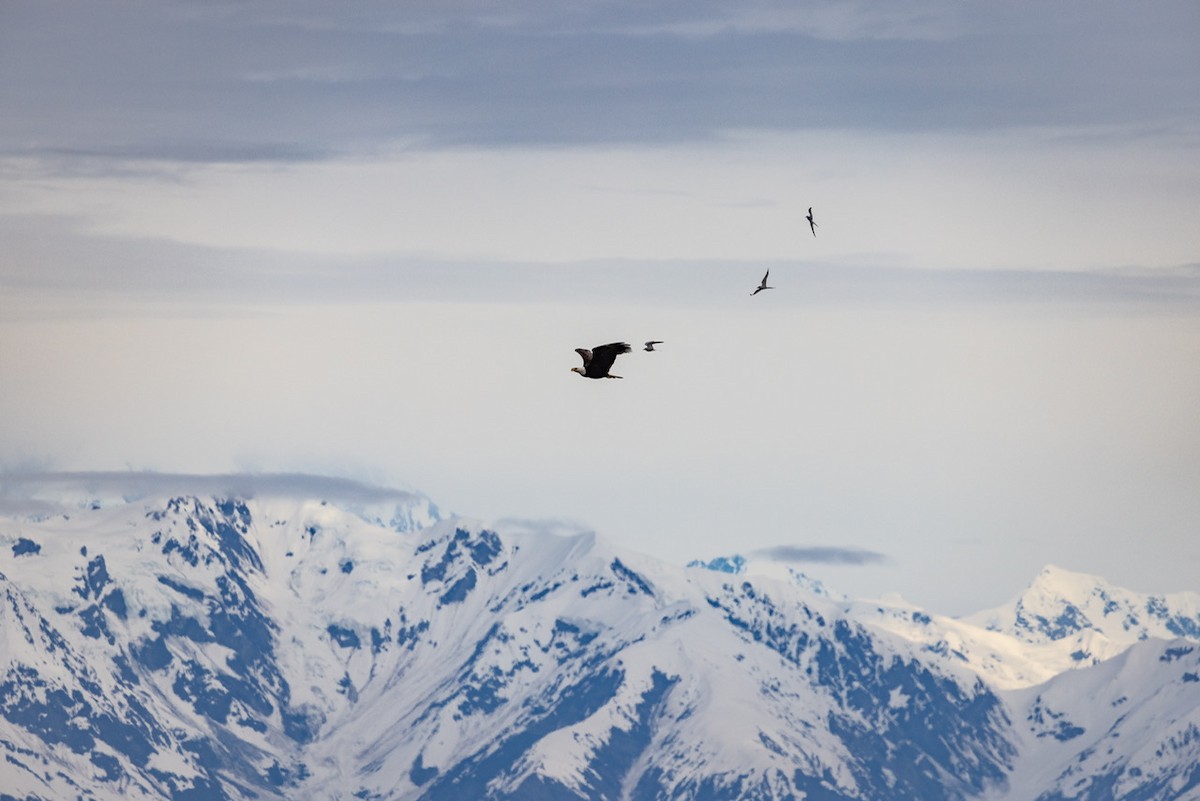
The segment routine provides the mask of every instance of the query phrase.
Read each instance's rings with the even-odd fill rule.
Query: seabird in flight
[[[754,291],[751,296],[758,294],[758,292],[768,289],[773,289],[774,287],[767,286],[767,282],[769,274],[769,269],[768,269],[762,280],[760,284]]]
[[[584,364],[583,368],[575,367],[570,370],[588,378],[623,378],[616,375],[610,375],[609,371],[619,354],[629,353],[631,349],[628,343],[616,342],[598,346],[590,350],[582,348],[575,349],[582,359]]]
[[[646,341],[645,344],[644,351],[651,352],[655,351],[654,345],[658,344],[662,344],[662,341]]]
[[[809,207],[807,216],[807,220],[810,224],[814,237],[816,236],[815,229],[817,225],[814,220],[812,211],[812,207]]]

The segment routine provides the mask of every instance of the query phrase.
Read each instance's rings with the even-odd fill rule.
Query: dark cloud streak
[[[848,565],[859,565],[882,564],[889,562],[889,558],[883,554],[868,550],[831,546],[800,546],[783,545],[752,551],[752,556],[784,562]]]
[[[6,5],[0,40],[0,153],[207,161],[288,161],[341,155],[401,142],[432,148],[654,143],[706,140],[728,129],[847,128],[908,131],[988,129],[1016,125],[1128,125],[1195,117],[1200,107],[1200,56],[1193,43],[1199,15],[1192,3],[1157,6],[1154,13],[1107,3],[1070,8],[1012,4],[970,12],[933,3],[933,17],[951,17],[959,37],[853,36],[855,23],[870,31],[879,20],[847,21],[842,39],[790,25],[800,11],[767,2],[741,13],[785,22],[752,24],[716,4],[599,4],[580,11],[527,2],[501,12],[481,4],[394,6],[308,3],[284,7],[269,1],[207,8],[190,4],[78,6],[64,17],[54,5],[19,2]],[[927,2],[912,4],[913,20],[931,8]]]

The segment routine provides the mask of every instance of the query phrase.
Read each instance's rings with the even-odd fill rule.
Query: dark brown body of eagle
[[[582,348],[575,349],[582,359],[584,364],[583,368],[576,367],[571,369],[582,376],[595,379],[604,378],[621,378],[621,376],[608,374],[618,355],[630,352],[631,348],[628,343],[617,342],[594,347],[590,350]]]

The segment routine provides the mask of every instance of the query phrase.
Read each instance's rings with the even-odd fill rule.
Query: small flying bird
[[[812,207],[809,207],[807,216],[807,220],[810,224],[814,237],[816,236],[815,229],[817,225],[814,220],[812,211]]]
[[[651,352],[655,351],[654,345],[659,344],[663,344],[663,341],[646,341],[645,344],[644,351]]]
[[[753,296],[757,294],[761,291],[768,289],[773,289],[774,287],[767,286],[767,282],[769,274],[769,269],[768,269],[762,280],[760,284],[754,291],[751,296]]]
[[[630,344],[621,342],[616,342],[598,346],[590,350],[582,348],[575,349],[582,359],[584,364],[583,368],[575,367],[570,369],[584,377],[595,379],[606,378],[623,378],[619,376],[608,373],[614,363],[617,356],[631,351]]]

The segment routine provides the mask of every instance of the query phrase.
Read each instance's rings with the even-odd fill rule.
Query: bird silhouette
[[[815,229],[817,225],[814,220],[812,211],[812,207],[809,207],[807,216],[807,220],[809,223],[813,233],[814,237],[816,236]]]
[[[664,343],[661,341],[646,341],[645,344],[644,351],[651,352],[655,351],[654,345]]]
[[[751,296],[753,296],[757,294],[761,291],[768,289],[773,289],[774,287],[767,286],[767,282],[769,275],[769,269],[768,269],[762,280],[760,284],[754,291]]]

